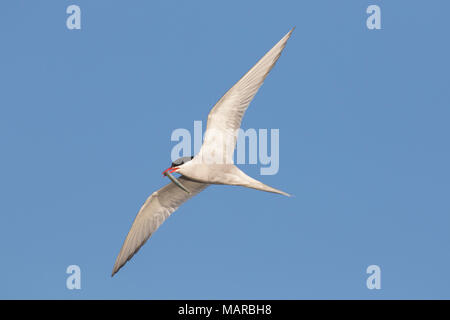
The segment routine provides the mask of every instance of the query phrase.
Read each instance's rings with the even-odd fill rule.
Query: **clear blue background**
[[[450,178],[449,1],[438,1],[160,1],[9,1],[3,1],[0,10],[0,298],[115,298],[161,299],[234,298],[297,299],[306,298],[450,298]],[[282,56],[248,110],[242,128],[280,128],[280,171],[275,176],[259,176],[259,165],[244,165],[240,168],[268,184],[297,195],[291,198],[234,187],[213,186],[187,203],[169,218],[134,258],[113,278],[109,277],[113,263],[138,209],[149,194],[169,181],[160,174],[170,164],[171,134],[175,128],[193,129],[193,120],[206,120],[207,113],[220,96],[293,26],[297,27]],[[382,6],[382,30],[369,31],[366,27],[366,7],[372,3]],[[66,268],[73,263],[82,267],[82,290],[66,290]],[[66,29],[66,9],[72,3],[82,7],[82,30]],[[382,267],[382,290],[366,289],[366,267],[372,264]]]

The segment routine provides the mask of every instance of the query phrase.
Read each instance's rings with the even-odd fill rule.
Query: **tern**
[[[141,208],[136,217],[117,257],[112,272],[113,277],[134,255],[168,217],[182,204],[212,184],[239,186],[290,196],[288,193],[268,186],[257,180],[250,177],[233,164],[233,156],[236,143],[237,132],[240,127],[242,119],[247,108],[270,71],[274,67],[294,29],[294,27],[248,71],[215,105],[209,113],[203,143],[198,154],[193,157],[183,157],[173,162],[170,167],[163,172],[172,182],[150,195]],[[172,173],[177,173],[181,175],[177,180]]]

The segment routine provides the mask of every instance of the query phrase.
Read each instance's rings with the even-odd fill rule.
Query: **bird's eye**
[[[179,166],[185,163],[183,162],[185,161],[183,161],[179,159],[177,160],[174,162],[173,161],[171,167],[174,167]]]

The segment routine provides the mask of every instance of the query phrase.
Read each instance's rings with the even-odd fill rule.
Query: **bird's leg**
[[[164,175],[168,176],[171,181],[180,188],[184,191],[190,194],[190,191],[179,182],[179,180],[174,177],[171,173],[167,171],[167,172],[164,173]]]

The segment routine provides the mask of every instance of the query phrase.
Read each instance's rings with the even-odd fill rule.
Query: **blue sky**
[[[3,1],[0,12],[0,195],[0,246],[2,255],[0,271],[0,298],[115,299],[295,299],[314,298],[337,299],[450,298],[450,178],[449,121],[450,113],[448,21],[449,1],[188,1],[26,1]],[[139,207],[150,193],[169,182],[160,173],[170,165],[171,133],[176,128],[193,129],[193,120],[206,120],[208,112],[221,95],[293,26],[297,27],[280,60],[250,106],[242,124],[243,128],[276,128],[280,130],[280,171],[274,176],[259,176],[260,165],[240,165],[241,169],[268,184],[296,195],[292,198],[234,187],[213,186],[187,203],[171,216],[133,259],[113,278],[109,277],[113,263]],[[66,29],[66,8],[73,3],[81,7],[82,30]],[[66,289],[66,267],[73,264],[81,266],[81,290]],[[366,8],[373,3],[381,7],[382,30],[368,30]],[[366,268],[374,264],[381,267],[381,290],[366,289]]]

